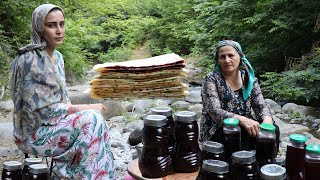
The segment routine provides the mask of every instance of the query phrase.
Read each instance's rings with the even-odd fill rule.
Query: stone
[[[202,67],[197,67],[192,63],[191,63],[187,65],[186,69],[190,70],[189,71],[189,74],[187,78],[188,83],[198,85],[202,85],[204,81],[203,77],[201,76],[202,74],[203,71],[204,73],[204,68]]]
[[[203,106],[202,104],[197,104],[189,106],[188,110],[196,113],[198,118],[202,116],[202,112]]]
[[[310,131],[310,129],[309,128],[299,124],[289,124],[282,121],[278,118],[277,117],[273,117],[273,119],[278,126],[279,126],[280,134],[280,138],[282,138],[288,136],[293,133],[300,133]]]
[[[192,103],[202,103],[201,92],[202,91],[189,91],[189,95],[185,98],[186,101]]]
[[[287,117],[289,116],[287,114],[276,114],[276,118],[277,117],[281,119],[285,119],[283,118]]]
[[[290,114],[302,117],[305,116],[305,117],[309,115],[317,117],[319,114],[316,108],[308,106],[296,105],[298,104],[292,103],[286,103],[282,108],[282,112],[288,114]]]
[[[129,135],[128,142],[131,146],[135,146],[142,142],[142,130],[138,129],[136,129]]]
[[[3,140],[9,140],[13,141],[14,140],[13,133],[13,124],[12,122],[8,122],[6,123],[1,123],[0,126],[0,139]]]
[[[276,113],[281,113],[281,106],[279,104],[274,101],[270,99],[265,99],[265,101],[269,107],[270,109],[271,110],[272,110]]]
[[[149,109],[153,104],[153,100],[149,99],[141,99],[137,100],[133,100],[134,108],[138,108],[137,107],[144,109]]]
[[[111,122],[124,122],[125,119],[124,116],[115,116],[109,119]]]
[[[142,120],[136,120],[131,122],[127,124],[126,124],[125,128],[128,129],[129,132],[132,132],[137,129],[140,130],[142,130],[144,126],[144,121]]]
[[[6,101],[0,101],[0,108],[1,112],[2,110],[7,111],[13,111],[14,105],[12,100],[8,100]]]
[[[183,101],[176,101],[178,102],[174,102],[172,105],[172,107],[173,107],[179,110],[185,110],[189,108],[190,104],[189,102]]]

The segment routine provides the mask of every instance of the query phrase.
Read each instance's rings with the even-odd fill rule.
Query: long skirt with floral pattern
[[[56,163],[60,174],[65,177],[72,179],[99,180],[106,180],[113,179],[114,167],[113,156],[109,142],[110,138],[109,133],[109,128],[101,113],[95,110],[86,110],[67,116],[59,121],[58,125],[52,126],[41,126],[31,137],[24,141],[22,141],[16,137],[16,144],[23,152],[35,155],[52,157]]]

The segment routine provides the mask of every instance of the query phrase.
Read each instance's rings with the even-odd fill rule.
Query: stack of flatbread
[[[185,65],[184,59],[176,54],[164,54],[166,55],[157,56],[145,59],[133,60],[122,62],[114,62],[95,65],[93,69],[98,73],[90,82],[90,93],[92,98],[99,99],[113,98],[116,99],[139,98],[182,98],[188,96],[188,85],[185,84],[180,80],[188,76],[188,70],[184,69]]]

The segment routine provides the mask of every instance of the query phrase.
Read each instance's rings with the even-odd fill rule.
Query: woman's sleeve
[[[262,122],[265,116],[271,116],[269,109],[264,99],[259,85],[258,82],[257,78],[255,78],[255,80],[253,88],[251,93],[252,99],[252,103],[251,101],[252,107],[253,109],[255,114],[258,119],[258,120]]]
[[[58,67],[62,82],[65,87],[65,92],[66,98],[68,103],[71,103],[71,101],[69,97],[69,93],[68,93],[66,81],[65,70],[64,61],[63,56],[59,51],[55,50],[55,53],[58,58],[57,57],[58,61]]]
[[[214,77],[211,76],[207,76],[205,79],[202,89],[202,98],[204,111],[209,115],[212,121],[219,124],[224,120],[222,119],[230,118],[234,116],[234,113],[232,113],[222,109],[221,107],[221,103],[219,99],[219,95],[216,84],[214,80]]]
[[[50,60],[45,60],[43,58],[37,61],[32,61],[24,67],[26,68],[26,73],[23,84],[23,93],[24,95],[23,100],[28,104],[25,108],[29,110],[34,116],[40,119],[43,123],[48,124],[56,124],[58,120],[66,115],[68,110],[67,103],[65,99],[64,89],[57,79],[57,75],[55,71],[51,68],[52,66]]]

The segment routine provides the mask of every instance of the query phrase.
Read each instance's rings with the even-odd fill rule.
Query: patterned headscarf
[[[247,59],[246,59],[245,55],[242,51],[242,49],[239,43],[235,41],[231,40],[224,40],[219,42],[217,47],[216,48],[215,61],[216,59],[216,68],[217,70],[221,70],[220,64],[218,63],[219,55],[219,49],[224,46],[230,46],[234,48],[239,53],[241,60],[241,66],[242,64],[245,68],[245,74],[243,92],[243,97],[246,101],[248,99],[251,93],[253,87],[255,76],[254,71],[251,65]]]
[[[44,4],[39,6],[33,11],[32,18],[32,31],[31,40],[33,44],[41,44],[46,43],[41,39],[44,29],[44,23],[47,16],[50,11],[55,8],[60,10],[62,12],[64,11],[59,7],[55,5],[51,4]]]
[[[10,78],[11,86],[11,96],[14,103],[13,121],[15,132],[21,136],[21,139],[26,138],[36,131],[42,124],[50,124],[52,118],[66,115],[66,111],[62,111],[56,112],[56,110],[59,105],[67,103],[66,90],[62,82],[62,79],[58,73],[56,73],[56,68],[50,59],[45,49],[47,43],[41,38],[43,34],[45,20],[47,16],[52,9],[56,8],[62,11],[61,8],[51,4],[44,4],[35,9],[32,16],[32,35],[31,37],[32,43],[24,47],[20,48],[17,56],[11,64]]]

